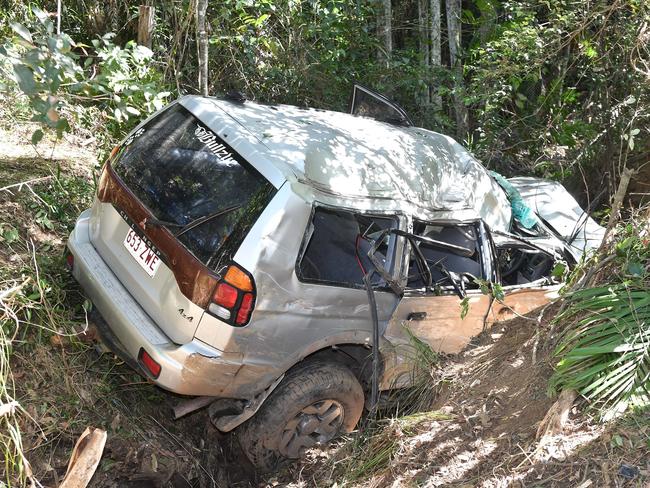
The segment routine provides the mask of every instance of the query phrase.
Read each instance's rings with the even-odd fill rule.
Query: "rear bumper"
[[[152,320],[124,287],[106,264],[90,242],[90,209],[80,215],[68,241],[68,249],[74,257],[73,274],[105,321],[105,325],[100,323],[99,332],[106,345],[162,388],[184,395],[200,395],[230,397],[234,377],[242,366],[241,361],[226,359],[224,353],[196,339],[186,344],[180,345],[173,343]],[[161,367],[160,375],[155,380],[137,360],[142,347]]]

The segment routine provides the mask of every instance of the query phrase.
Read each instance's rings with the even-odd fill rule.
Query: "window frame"
[[[478,262],[481,268],[482,279],[494,282],[497,282],[497,271],[495,267],[495,258],[496,254],[493,241],[488,227],[482,219],[461,220],[447,219],[439,219],[427,220],[412,218],[410,225],[411,233],[416,224],[450,226],[474,226],[477,237],[477,252],[479,253]],[[433,289],[427,291],[426,287],[418,288],[409,287],[408,283],[410,269],[411,245],[408,241],[404,247],[403,263],[404,271],[403,275],[404,291],[405,295],[413,296],[418,295],[430,295],[435,296],[455,294],[456,293],[452,285],[447,285],[439,287],[441,294],[436,293]]]
[[[353,86],[349,101],[349,106],[348,111],[351,115],[358,116],[355,112],[356,106],[357,92],[362,92],[373,98],[378,102],[397,112],[402,118],[402,123],[398,124],[393,124],[405,127],[413,127],[414,123],[404,109],[395,102],[391,100],[386,96],[359,83],[355,83]],[[388,123],[379,119],[373,119],[384,123]]]
[[[406,217],[403,212],[389,211],[367,211],[346,207],[342,207],[318,203],[313,203],[307,225],[304,231],[298,255],[295,262],[294,271],[299,282],[307,284],[327,286],[358,290],[365,290],[365,285],[361,283],[345,283],[307,278],[302,275],[301,264],[313,235],[313,223],[315,214],[320,209],[331,212],[346,212],[352,214],[394,220],[397,225],[396,228],[402,230],[406,223]],[[389,252],[386,256],[391,255],[389,275],[395,280],[401,277],[402,264],[399,257],[403,256],[404,239],[390,232]],[[391,291],[390,285],[382,279],[382,283],[373,286],[374,291]]]

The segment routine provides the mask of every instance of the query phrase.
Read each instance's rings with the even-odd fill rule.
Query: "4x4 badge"
[[[181,316],[190,322],[194,321],[193,320],[193,316],[190,316],[186,314],[183,308],[179,308],[178,311]]]

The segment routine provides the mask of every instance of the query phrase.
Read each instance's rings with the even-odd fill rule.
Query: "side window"
[[[350,287],[363,287],[363,275],[374,268],[374,264],[367,255],[384,230],[397,227],[398,223],[396,218],[363,214],[317,207],[314,212],[312,220],[308,228],[303,249],[297,267],[297,273],[300,280],[304,281]],[[376,244],[375,258],[381,263],[388,273],[392,273],[395,239],[392,234],[387,234],[382,241]],[[378,273],[373,273],[372,284],[381,287],[385,283]]]
[[[501,278],[501,283],[505,286],[523,285],[541,280],[547,282],[544,284],[553,284],[552,274],[555,262],[554,258],[549,254],[537,249],[532,249],[525,245],[513,243],[497,244],[497,263]]]
[[[463,288],[474,288],[478,287],[471,277],[484,278],[484,273],[482,265],[478,233],[476,224],[427,223],[414,220],[414,234],[423,238],[414,242],[425,262],[431,277],[432,287],[445,287],[454,285],[452,280],[456,280]],[[426,287],[426,272],[422,270],[419,257],[416,249],[411,248],[409,259],[409,267],[407,289],[420,289]]]

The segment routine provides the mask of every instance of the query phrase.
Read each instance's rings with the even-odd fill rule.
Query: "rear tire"
[[[364,403],[364,393],[358,380],[348,368],[337,363],[314,362],[301,365],[290,371],[262,406],[255,416],[238,428],[237,433],[242,449],[250,461],[260,471],[265,472],[274,471],[283,461],[302,457],[308,448],[318,445],[324,445],[343,432],[352,432],[362,414]]]

